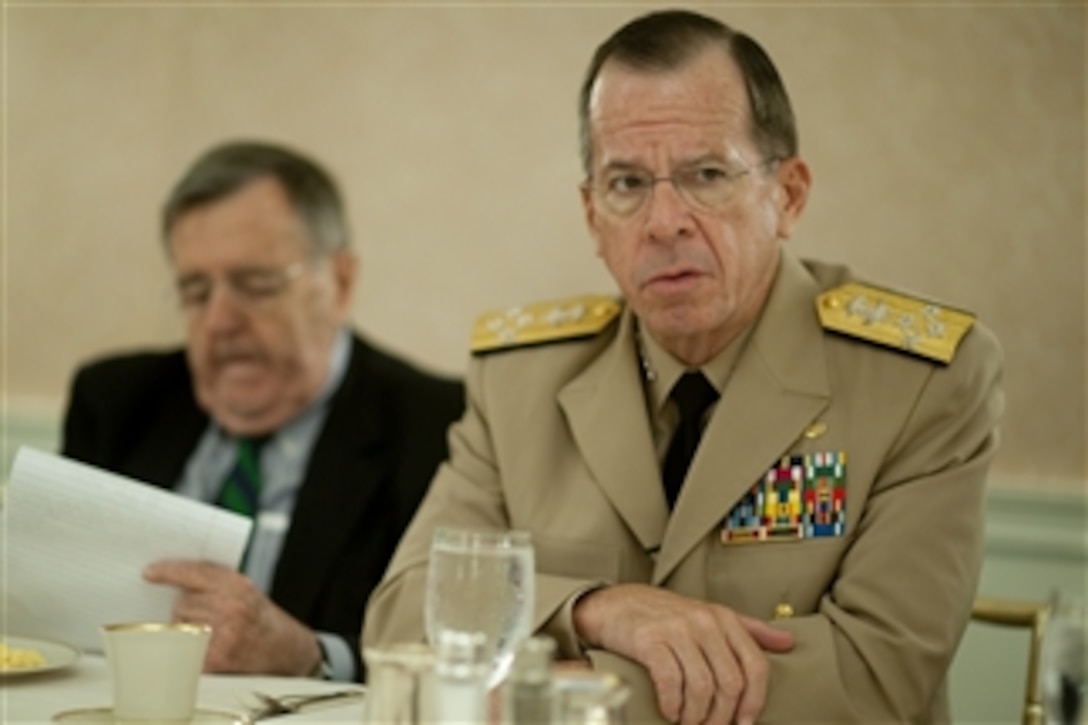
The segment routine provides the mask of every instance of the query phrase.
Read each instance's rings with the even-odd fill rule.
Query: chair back
[[[978,597],[974,602],[971,615],[973,621],[1002,626],[1029,629],[1030,639],[1027,656],[1027,671],[1022,720],[1023,725],[1044,725],[1040,674],[1039,670],[1044,636],[1050,607],[1047,603],[988,597]]]

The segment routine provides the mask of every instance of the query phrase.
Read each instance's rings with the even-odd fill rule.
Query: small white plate
[[[112,707],[97,707],[95,708],[84,708],[64,711],[53,715],[53,721],[67,723],[110,724],[115,722]],[[244,716],[236,713],[198,708],[193,717],[188,722],[192,725],[247,725],[250,721]]]
[[[58,670],[68,667],[78,661],[81,655],[80,650],[73,646],[62,642],[34,638],[0,635],[0,639],[9,649],[29,649],[40,653],[45,661],[42,665],[9,669],[0,668],[0,678],[33,674]]]

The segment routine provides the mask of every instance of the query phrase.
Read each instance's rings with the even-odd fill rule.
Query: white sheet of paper
[[[21,446],[12,465],[3,505],[3,555],[0,560],[0,624],[7,634],[64,640],[89,651],[101,651],[99,628],[104,623],[144,621],[169,621],[177,588],[145,582],[141,571],[151,562],[162,559],[206,560],[237,569],[253,524],[249,518],[174,493],[50,453]]]

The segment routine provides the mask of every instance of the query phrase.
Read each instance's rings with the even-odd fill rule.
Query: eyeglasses
[[[305,262],[297,261],[282,268],[254,267],[242,268],[229,271],[221,278],[236,304],[245,309],[253,309],[265,304],[281,295],[291,281],[302,273],[305,267]],[[177,281],[177,290],[179,305],[187,313],[191,315],[203,312],[207,306],[217,282],[213,278],[203,274],[185,275]]]
[[[706,211],[717,212],[723,211],[736,195],[739,180],[754,171],[777,163],[779,159],[772,158],[742,169],[731,171],[716,163],[703,162],[680,168],[667,176],[656,177],[647,170],[635,168],[619,168],[607,170],[599,177],[587,183],[589,189],[605,211],[620,217],[630,217],[642,208],[658,183],[669,181],[683,199],[695,207]]]

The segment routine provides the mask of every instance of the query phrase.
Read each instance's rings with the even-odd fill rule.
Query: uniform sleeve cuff
[[[602,588],[607,585],[603,583],[594,583],[575,590],[544,626],[544,631],[556,640],[557,650],[557,656],[561,659],[586,659],[589,646],[579,637],[573,621],[573,609],[580,598],[591,592]]]

